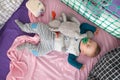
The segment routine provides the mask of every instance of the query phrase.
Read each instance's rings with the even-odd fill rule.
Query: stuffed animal
[[[41,1],[39,0],[28,0],[26,4],[26,6],[31,13],[36,17],[40,16],[41,15],[42,16],[45,11],[45,7]]]
[[[55,19],[49,22],[48,25],[50,26],[50,30],[53,31],[58,32],[58,31],[62,33],[63,35],[68,36],[72,38],[80,38],[80,39],[89,36],[87,37],[91,37],[90,38],[94,35],[89,31],[83,34],[80,34],[80,22],[74,17],[73,16],[68,18],[67,17],[65,13],[62,13],[62,16],[57,19]]]
[[[62,13],[62,17],[61,15],[58,19],[55,19],[49,22],[48,25],[51,27],[49,28],[51,31],[58,32],[58,31],[64,36],[60,36],[56,38],[55,39],[55,44],[59,44],[59,50],[63,51],[64,50],[65,52],[72,53],[76,53],[73,55],[77,55],[77,56],[79,55],[79,51],[78,47],[79,49],[79,44],[82,38],[88,37],[91,38],[93,37],[93,33],[90,31],[85,32],[87,33],[81,34],[80,33],[80,22],[74,17],[70,15],[71,17],[66,16],[66,14],[64,13]],[[63,46],[60,46],[61,45]]]

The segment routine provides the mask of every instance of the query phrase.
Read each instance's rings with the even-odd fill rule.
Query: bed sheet
[[[25,6],[25,2],[28,0],[24,0],[23,4],[21,6],[12,16],[6,23],[0,32],[0,64],[3,64],[1,65],[0,66],[0,79],[2,80],[6,80],[7,73],[9,72],[9,65],[10,61],[7,56],[6,53],[7,51],[10,47],[16,37],[26,33],[21,32],[21,31],[14,22],[14,18],[15,20],[16,18],[25,23],[30,21],[29,20],[29,19],[27,15],[27,13],[28,15],[27,10]],[[79,75],[74,77],[74,80],[86,80],[86,76],[87,77],[89,72],[94,65],[101,56],[111,49],[112,49],[119,46],[120,45],[120,41],[114,37],[105,32],[106,31],[100,30],[98,35],[96,36],[95,36],[94,40],[95,40],[99,43],[101,47],[101,51],[100,55],[95,58],[92,58],[92,59],[85,56],[83,56],[81,55],[78,59],[78,61],[83,62],[85,65],[85,69],[83,70],[77,70],[78,73],[78,71],[80,72]],[[44,0],[43,3],[44,1],[46,2],[45,4],[47,7],[48,5],[48,9],[47,9],[46,10],[46,12],[43,17],[35,18],[32,16],[31,21],[37,21],[35,22],[42,21],[45,23],[47,23],[50,19],[50,14],[53,9],[57,12],[57,16],[59,16],[62,11],[63,8],[64,10],[65,7],[65,12],[68,13],[73,13],[78,17],[81,22],[87,22],[91,24],[90,22],[75,12],[69,8],[67,6],[66,9],[65,6],[66,5],[64,5],[58,1],[56,0]],[[58,73],[55,75],[48,75],[52,73],[51,69],[47,69],[51,73],[48,73],[44,74],[44,75],[52,77],[52,78],[46,78],[49,79],[49,80],[57,76],[58,76],[59,73]],[[56,55],[54,55],[55,53],[53,54],[49,54],[50,56],[45,59],[47,59],[46,63],[48,60],[47,58],[51,58],[52,60],[52,56],[55,60],[61,59],[60,58],[56,56],[57,57],[53,57]],[[76,70],[71,66],[75,71],[73,73],[72,71],[70,72],[69,73],[74,75]],[[55,67],[51,65],[47,65],[50,66],[51,66],[52,69]],[[56,62],[51,60],[49,61],[54,63],[53,64]],[[59,69],[55,69],[58,70],[56,71],[55,72],[59,71]],[[67,58],[67,55],[64,56]],[[47,67],[42,67],[45,68],[49,68]],[[38,76],[40,76],[39,73]],[[60,8],[61,10],[58,9]],[[50,10],[49,8],[51,8]],[[40,65],[42,65],[41,63]],[[64,67],[66,67],[65,65]],[[52,6],[50,7],[49,6]],[[24,14],[21,14],[22,13]],[[65,73],[64,74],[65,76]],[[48,10],[48,12],[47,11]]]
[[[22,36],[17,37],[10,48],[7,53],[8,56],[11,61],[10,64],[10,71],[7,76],[6,80],[17,80],[15,79],[24,80],[79,80],[78,75],[79,75],[79,71],[71,66],[67,61],[67,54],[66,54],[63,52],[51,51],[47,54],[46,55],[37,57],[32,54],[27,48],[19,49],[17,48],[19,47],[25,43],[28,42],[34,44],[40,43],[39,42],[39,37],[40,36],[36,35],[32,37],[26,35],[22,35]]]
[[[8,49],[9,49],[12,43],[16,37],[22,34],[24,34],[17,26],[14,21],[16,19],[18,19],[25,23],[26,22],[30,22],[28,15],[28,12],[25,6],[25,2],[28,0],[24,0],[24,1],[20,7],[10,18],[5,24],[1,30],[0,31],[0,80],[6,80],[6,77],[9,71],[9,64],[10,60],[8,58],[6,54]]]
[[[7,77],[7,80],[15,79],[18,78],[20,80],[27,80],[25,79],[32,80],[36,80],[40,79],[49,80],[86,80],[88,75],[90,71],[96,63],[100,58],[101,57],[108,51],[109,51],[114,48],[119,46],[120,45],[120,41],[110,35],[104,31],[102,30],[100,30],[98,36],[97,34],[94,38],[94,40],[98,42],[101,48],[101,51],[99,55],[94,58],[90,58],[82,55],[81,54],[77,60],[85,65],[85,68],[81,70],[79,70],[69,64],[67,60],[68,56],[68,54],[63,52],[54,51],[54,50],[43,56],[34,56],[31,52],[27,50],[27,48],[19,50],[15,48],[26,42],[32,42],[36,43],[36,41],[39,42],[36,38],[38,38],[38,36],[30,37],[25,35],[17,37],[12,45],[8,51],[7,56],[8,54],[9,59],[11,60],[10,65],[10,71]]]
[[[100,55],[96,56],[98,57],[93,58],[89,58],[85,56],[81,55],[79,56],[78,61],[83,63],[85,64],[85,68],[84,70],[80,70],[79,76],[77,78],[80,80],[86,80],[88,75],[90,71],[99,59],[100,58],[108,51],[116,47],[120,46],[120,40],[112,36],[106,32],[104,30],[100,29],[99,34],[94,37],[93,39],[100,45],[101,49]],[[40,17],[42,16],[36,17],[38,18],[34,17],[29,11],[29,17],[31,22],[39,22],[39,21],[41,22],[48,23],[50,20],[51,11],[54,10],[57,14],[56,18],[57,17],[62,13],[60,12],[65,12],[66,14],[73,13],[78,19],[81,23],[84,22],[90,23],[91,24],[97,27],[97,26],[92,23],[91,22],[87,20],[83,17],[70,8],[63,4],[58,0],[43,0],[43,4],[44,3],[46,7],[46,11],[44,15],[45,16]],[[75,78],[74,80],[76,80]]]

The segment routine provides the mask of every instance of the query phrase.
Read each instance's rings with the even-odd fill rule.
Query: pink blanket
[[[78,70],[73,67],[72,66],[68,64],[67,59],[67,54],[60,52],[54,51],[50,52],[46,55],[41,57],[36,57],[31,54],[27,49],[25,49],[21,51],[17,50],[16,47],[22,44],[23,44],[24,40],[22,43],[21,39],[26,39],[22,36],[21,36],[15,40],[12,46],[9,50],[8,53],[8,57],[9,57],[11,61],[10,66],[10,71],[7,77],[7,80],[86,80],[90,70],[92,69],[95,64],[99,59],[102,55],[103,55],[108,51],[116,47],[120,46],[120,40],[119,40],[105,32],[106,31],[100,30],[98,35],[95,36],[94,40],[98,42],[99,45],[100,43],[101,50],[100,54],[97,57],[93,58],[89,58],[85,56],[81,55],[80,56],[78,59],[78,61],[83,63],[85,66],[86,67],[82,70]],[[86,22],[90,23],[89,21],[84,18],[68,7],[66,6],[58,0],[43,0],[43,4],[44,3],[46,7],[46,11],[44,15],[44,16],[36,18],[29,12],[29,15],[31,22],[36,22],[40,21],[46,23],[48,23],[50,19],[51,11],[54,10],[57,14],[57,18],[63,11],[68,14],[69,13],[73,13],[78,18],[80,22]],[[29,36],[24,36],[27,37]],[[18,39],[21,38],[20,40]]]
[[[75,69],[75,68],[68,64],[67,59],[67,54],[66,54],[62,52],[53,51],[48,53],[48,54],[44,56],[36,57],[33,55],[26,49],[21,50],[17,49],[17,47],[25,43],[26,42],[32,43],[33,44],[37,44],[39,42],[39,38],[36,34],[34,37],[24,36],[26,35],[18,37],[17,37],[12,45],[10,49],[9,49],[7,54],[11,61],[10,64],[10,72],[8,74],[6,79],[9,80],[79,80],[79,70]]]
[[[21,36],[16,38],[13,44],[10,49],[9,49],[7,54],[11,61],[10,64],[10,71],[7,77],[7,80],[86,80],[90,70],[92,69],[95,64],[99,59],[104,54],[111,49],[112,49],[119,46],[120,45],[120,41],[118,40],[114,37],[105,32],[106,31],[100,30],[98,35],[95,36],[94,40],[95,40],[99,43],[101,48],[101,52],[97,57],[93,58],[89,58],[85,56],[81,55],[80,56],[78,59],[78,61],[83,63],[85,66],[85,68],[81,70],[77,70],[77,69],[68,64],[67,59],[67,54],[63,53],[64,52],[60,52],[54,51],[50,52],[46,55],[38,57],[33,56],[27,49],[22,50],[18,50],[17,47],[26,42],[31,42],[29,43],[37,44],[38,41],[39,43],[38,37],[37,35],[33,37],[25,36]]]

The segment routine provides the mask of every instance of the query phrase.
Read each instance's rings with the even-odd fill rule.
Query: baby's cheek
[[[88,56],[85,54],[86,53],[81,51],[80,55],[81,55]]]

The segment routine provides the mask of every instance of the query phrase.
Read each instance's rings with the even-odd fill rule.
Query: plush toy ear
[[[66,14],[64,13],[62,13],[62,16],[63,22],[66,22],[67,20]]]

